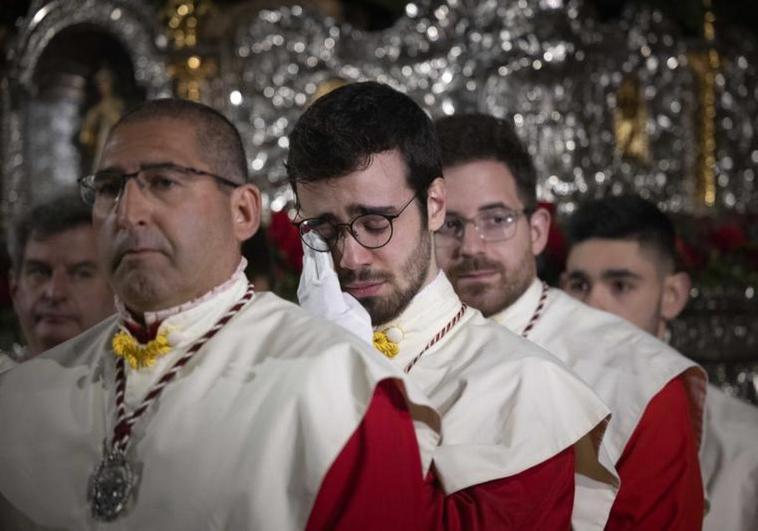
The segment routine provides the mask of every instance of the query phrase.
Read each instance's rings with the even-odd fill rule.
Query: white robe
[[[579,375],[610,407],[612,414],[603,442],[613,463],[618,462],[648,403],[667,383],[678,376],[683,376],[688,390],[693,412],[692,423],[698,437],[702,441],[703,407],[705,394],[706,376],[701,368],[662,342],[617,316],[589,307],[557,289],[551,287],[540,318],[528,334],[528,339],[546,349]],[[541,293],[541,281],[536,279],[517,301],[491,319],[520,334],[524,330],[538,305]],[[591,517],[597,526],[607,520],[610,508],[605,497]]]
[[[509,477],[547,460],[581,440],[587,443],[578,459],[577,467],[590,466],[599,471],[602,481],[593,485],[613,500],[616,488],[612,464],[606,460],[598,463],[598,447],[609,411],[589,388],[542,349],[484,318],[478,310],[468,308],[462,318],[444,337],[422,356],[409,373],[409,378],[425,392],[442,417],[442,441],[434,456],[434,465],[446,492],[451,493],[479,483]],[[416,295],[405,310],[394,320],[377,328],[398,339],[399,352],[391,361],[403,369],[459,311],[461,302],[447,278],[441,274]]]
[[[27,348],[21,345],[14,343],[8,351],[4,351],[0,350],[0,374],[1,374],[10,370],[28,358],[29,356]]]
[[[758,408],[730,396],[714,386],[709,386],[706,404],[705,433],[701,459],[702,470],[710,504],[704,523],[703,531],[758,531]]]
[[[18,364],[11,356],[4,352],[0,351],[0,374],[1,374],[10,370],[14,367],[18,365]]]
[[[127,458],[139,468],[136,502],[112,523],[93,522],[86,499],[88,479],[102,458],[102,442],[111,435],[114,422],[114,358],[109,344],[118,326],[114,316],[68,342],[0,376],[0,529],[14,528],[9,522],[27,517],[38,525],[29,529],[110,530],[303,530],[324,476],[360,422],[379,380],[399,377],[395,370],[356,338],[331,324],[313,319],[302,310],[270,294],[258,294],[194,356],[135,426]],[[245,292],[247,282],[240,276],[226,289],[163,322],[178,344],[150,370],[128,371],[127,403],[133,407],[155,380]],[[438,439],[436,431],[418,431],[425,466]],[[411,401],[430,414],[418,392],[406,387]]]

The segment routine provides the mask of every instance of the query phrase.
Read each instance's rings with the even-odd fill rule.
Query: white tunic
[[[18,364],[11,356],[4,352],[0,350],[0,374],[10,370]]]
[[[714,386],[709,385],[706,403],[705,433],[701,459],[702,470],[710,503],[703,527],[704,531],[754,531],[758,529],[758,408],[730,396]]]
[[[540,318],[528,334],[528,339],[546,349],[578,374],[610,407],[612,414],[603,443],[613,463],[617,462],[650,400],[669,382],[677,376],[683,376],[689,393],[693,412],[692,423],[700,442],[702,436],[703,408],[706,380],[705,373],[696,364],[657,339],[618,317],[587,306],[557,289],[551,288]],[[537,278],[517,301],[491,319],[520,334],[524,330],[537,308],[542,290],[540,282]],[[605,498],[591,517],[595,524],[604,524],[610,510]]]
[[[427,395],[442,417],[442,441],[434,456],[434,464],[446,492],[452,493],[473,485],[514,475],[551,458],[592,432],[593,436],[590,460],[593,466],[598,466],[597,448],[609,412],[607,408],[586,385],[540,348],[484,318],[478,310],[468,308],[459,322],[419,359],[408,375]],[[405,368],[434,336],[458,313],[462,304],[445,275],[441,274],[418,294],[400,316],[380,328],[399,344],[399,353],[391,360],[400,368]],[[606,470],[601,469],[606,482],[595,486],[613,496],[615,479]]]
[[[20,345],[15,342],[8,351],[4,351],[0,350],[0,374],[8,371],[29,357],[26,347]]]
[[[362,419],[376,385],[381,379],[398,377],[397,372],[353,336],[328,323],[314,319],[300,309],[270,294],[258,294],[192,358],[135,426],[128,457],[140,470],[135,503],[113,523],[97,523],[92,520],[86,500],[87,481],[102,457],[102,442],[111,435],[114,422],[114,358],[109,344],[118,326],[114,316],[79,336],[0,376],[0,529],[15,529],[9,522],[27,517],[43,529],[166,530],[295,530],[304,528],[324,475]],[[167,318],[163,323],[178,344],[150,370],[128,371],[127,403],[134,407],[155,380],[245,292],[246,281],[239,277],[228,288],[192,308]],[[438,439],[435,431],[419,431],[426,465]],[[406,386],[406,393],[429,414],[417,392]]]

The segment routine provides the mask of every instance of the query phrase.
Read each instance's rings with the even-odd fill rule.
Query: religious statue
[[[79,135],[79,142],[91,153],[92,167],[93,171],[98,166],[103,147],[110,129],[117,122],[124,112],[124,101],[114,93],[114,78],[112,72],[106,68],[101,68],[95,75],[95,83],[100,99],[86,112]]]
[[[640,82],[637,76],[631,74],[624,77],[618,89],[616,107],[613,111],[613,115],[616,146],[616,151],[624,158],[633,158],[643,162],[648,162],[650,158],[649,147],[649,134],[647,128],[647,120],[648,116],[647,107],[643,97]]]

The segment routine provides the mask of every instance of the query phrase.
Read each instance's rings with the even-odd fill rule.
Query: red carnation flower
[[[735,223],[730,223],[717,226],[711,233],[709,239],[713,246],[723,252],[727,253],[741,248],[748,243],[748,239],[742,227]]]
[[[268,228],[267,233],[268,239],[279,252],[283,256],[286,266],[298,274],[302,271],[302,266],[303,252],[298,230],[292,223],[285,211],[272,212],[271,222]]]
[[[696,271],[702,268],[705,264],[705,256],[692,246],[680,237],[676,237],[675,243],[676,253],[683,267],[688,271]]]

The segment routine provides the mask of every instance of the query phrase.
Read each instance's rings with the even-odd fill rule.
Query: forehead
[[[35,236],[33,232],[24,249],[24,260],[34,259],[39,261],[68,263],[95,260],[97,251],[95,241],[96,235],[94,229],[88,225],[82,225],[42,238]]]
[[[136,166],[142,163],[161,162],[173,162],[186,165],[190,165],[202,162],[196,136],[196,129],[186,120],[163,118],[156,118],[137,121],[119,126],[112,134],[105,145],[99,169],[112,168],[128,169],[127,167]]]
[[[363,207],[378,207],[397,206],[398,202],[409,199],[411,190],[406,177],[407,166],[401,154],[394,150],[373,155],[368,166],[341,177],[306,183],[297,183],[296,188],[302,216],[307,217],[316,217],[328,214],[343,217],[354,215]]]
[[[502,203],[506,206],[515,209],[523,208],[523,204],[518,196],[515,179],[506,165],[500,162],[492,160],[478,160],[444,168],[443,172],[447,189],[447,202],[448,210],[467,216],[473,215],[484,205],[496,203]]]
[[[572,246],[567,259],[567,271],[582,271],[592,276],[601,276],[605,271],[626,269],[643,277],[655,274],[657,270],[657,263],[651,253],[642,247],[638,241],[628,240],[598,239],[590,239]]]

